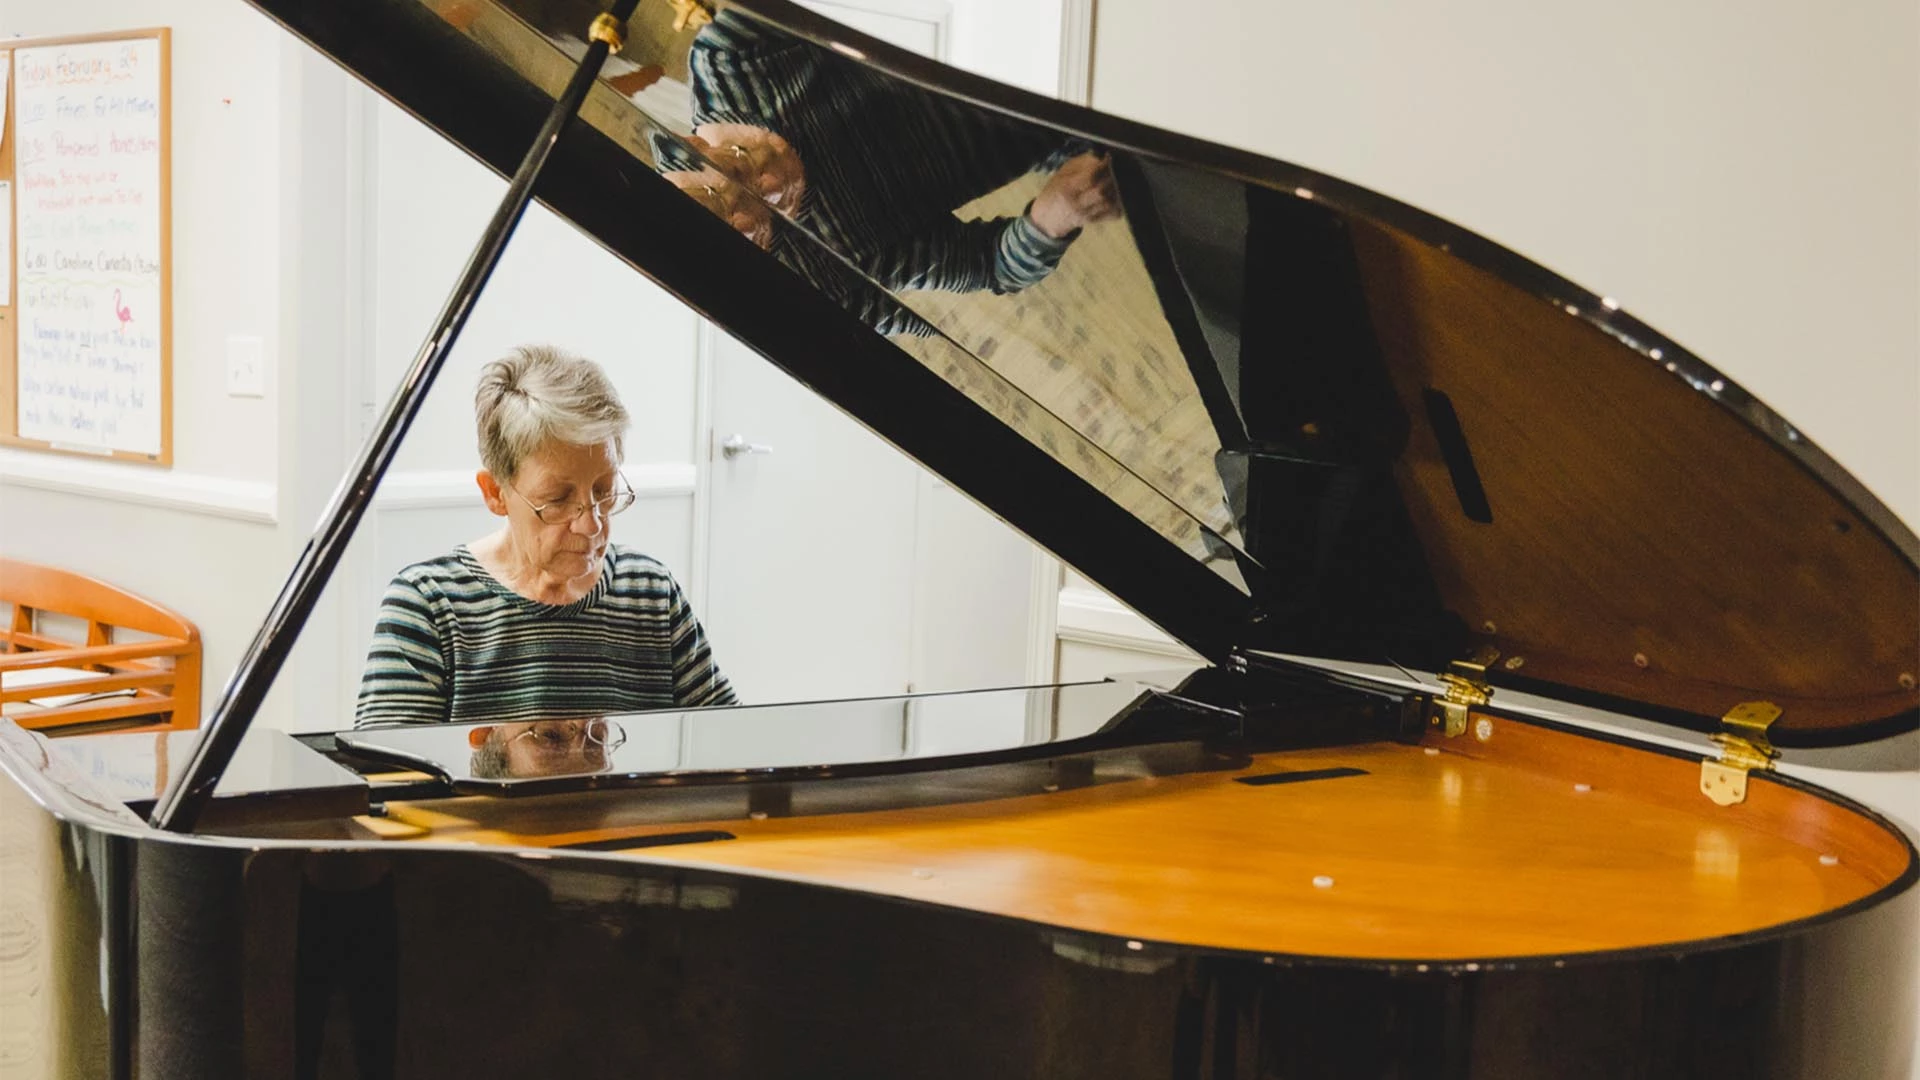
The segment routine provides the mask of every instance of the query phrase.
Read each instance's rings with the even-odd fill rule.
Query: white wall
[[[173,28],[174,468],[167,470],[0,449],[0,552],[91,573],[170,605],[198,624],[204,639],[208,707],[252,638],[367,428],[420,341],[505,184],[239,2],[80,0],[58,6],[15,2],[0,10],[0,36],[38,36],[159,25]],[[642,421],[629,439],[629,475],[648,497],[619,521],[619,535],[683,569],[690,559],[694,441],[693,315],[546,212],[534,208],[517,235],[370,515],[263,711],[261,723],[299,730],[346,725],[379,591],[395,568],[492,528],[473,488],[472,386],[479,364],[516,342],[548,340],[605,360]],[[264,399],[225,394],[225,341],[232,335],[262,338],[270,366]]]
[[[260,622],[299,543],[283,523],[282,481],[297,459],[281,442],[281,342],[288,330],[286,242],[298,234],[300,189],[288,170],[293,153],[285,141],[302,71],[301,55],[281,31],[244,5],[130,0],[76,0],[54,5],[10,0],[0,9],[0,39],[165,25],[172,27],[174,468],[167,470],[0,449],[0,552],[92,573],[149,595],[195,619],[205,637],[207,698],[212,698]],[[225,343],[230,334],[261,338],[270,362],[265,398],[235,398],[225,395]],[[284,693],[269,706],[269,715],[286,715]]]
[[[954,66],[1048,96],[1054,96],[1058,90],[1061,41],[1061,0],[952,0],[953,41],[947,61]]]
[[[395,465],[400,473],[453,470],[466,472],[466,489],[477,466],[471,396],[480,366],[521,342],[550,342],[602,362],[637,418],[625,448],[631,464],[690,466],[694,449],[694,341],[698,319],[692,312],[537,204],[518,228]],[[380,100],[374,105],[375,151],[370,166],[376,192],[369,227],[375,289],[372,349],[381,402],[411,359],[506,187],[506,183],[396,108]]]
[[[1403,199],[1504,243],[1622,304],[1723,370],[1798,424],[1910,523],[1920,522],[1920,130],[1920,9],[1909,0],[1814,5],[1784,0],[1630,0],[1600,8],[1510,0],[1203,3],[1175,20],[1154,0],[1101,0],[1096,31],[1095,107],[1295,161]]]
[[[8,37],[65,34],[164,25],[172,27],[174,323],[174,473],[269,485],[276,481],[276,426],[271,391],[267,399],[231,398],[224,393],[224,347],[229,333],[272,338],[281,321],[276,275],[248,273],[246,268],[276,261],[280,214],[285,202],[277,172],[282,131],[280,82],[289,62],[279,30],[242,4],[187,5],[108,0],[45,4],[9,0],[0,19],[0,47]],[[204,181],[182,183],[183,174],[211,161],[219,170]],[[231,440],[243,440],[260,452],[240,456],[230,452]]]
[[[1062,0],[798,0],[805,6],[889,42],[930,55],[961,69],[1050,96],[1057,93],[1060,67]]]

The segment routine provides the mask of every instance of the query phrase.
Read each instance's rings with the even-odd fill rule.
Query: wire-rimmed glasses
[[[525,731],[513,736],[509,743],[531,738],[537,751],[544,754],[562,755],[591,748],[605,754],[613,752],[626,742],[624,730],[616,723],[597,718],[583,721],[536,721]]]
[[[509,484],[505,485],[531,509],[542,523],[553,526],[570,525],[590,510],[596,513],[602,522],[631,507],[638,497],[622,473],[618,477],[618,487],[610,494],[591,503],[563,502],[536,504]]]

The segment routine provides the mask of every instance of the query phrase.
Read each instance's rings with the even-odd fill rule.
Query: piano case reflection
[[[913,57],[780,0],[600,11],[575,0],[255,0],[256,6],[515,183],[428,345],[204,731],[46,740],[0,724],[4,1008],[9,1041],[46,1076],[1902,1077],[1911,1066],[1917,1010],[1915,848],[1888,819],[1776,769],[1777,760],[1884,768],[1911,753],[1920,705],[1920,540],[1782,417],[1618,306],[1450,223],[1313,171],[1038,98]],[[556,721],[482,733],[457,725],[293,737],[247,725],[529,194],[1205,657],[1191,677]],[[1075,160],[1082,196],[1114,205],[1056,236],[1031,211]],[[884,163],[862,149],[875,130],[926,151]]]

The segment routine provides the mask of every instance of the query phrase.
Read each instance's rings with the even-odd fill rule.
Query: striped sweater
[[[651,708],[735,704],[732,688],[713,661],[702,629],[670,573],[656,560],[617,545],[610,546],[599,581],[587,595],[568,605],[545,605],[519,596],[487,572],[464,544],[452,554],[406,567],[391,582],[382,602],[358,700],[355,725],[457,721],[519,721],[560,716],[606,715]]]
[[[1043,234],[1026,215],[963,222],[954,210],[1034,170],[1049,171],[1089,145],[972,105],[951,101],[760,23],[734,10],[725,10],[695,38],[689,57],[694,124],[735,123],[767,128],[785,137],[803,160],[808,189],[795,220],[806,235],[776,228],[773,252],[883,333],[932,334],[933,329],[874,289],[1017,292],[1052,273],[1076,234],[1056,239]]]

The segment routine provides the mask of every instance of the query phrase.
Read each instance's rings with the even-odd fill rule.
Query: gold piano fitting
[[[1477,652],[1471,660],[1455,660],[1438,677],[1446,689],[1443,697],[1429,701],[1428,725],[1437,728],[1447,737],[1456,737],[1467,731],[1470,709],[1487,705],[1492,697],[1492,690],[1485,677],[1487,667],[1497,660],[1499,654],[1488,647]]]
[[[699,0],[667,0],[675,15],[672,27],[675,31],[698,30],[711,22],[713,17],[710,7]]]
[[[1725,730],[1709,737],[1722,748],[1717,758],[1703,760],[1700,777],[1701,792],[1718,805],[1727,806],[1743,803],[1746,797],[1748,772],[1752,770],[1773,771],[1780,755],[1767,738],[1767,730],[1783,711],[1771,702],[1758,701],[1738,704],[1722,717]]]
[[[601,13],[594,19],[589,28],[588,35],[589,41],[608,43],[610,52],[617,53],[625,44],[625,26],[622,20],[609,13]]]

